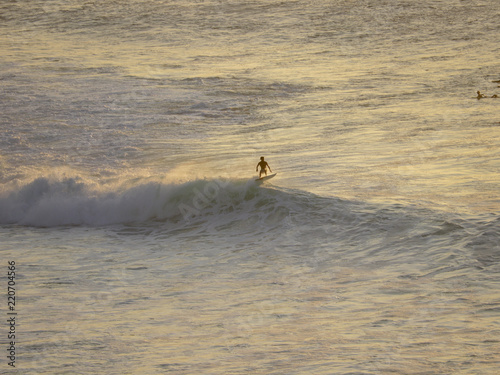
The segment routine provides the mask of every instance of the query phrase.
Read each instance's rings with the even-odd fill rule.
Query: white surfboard
[[[274,178],[272,177],[276,176],[277,173],[274,173],[274,174],[262,177],[263,178],[258,178],[254,181],[262,182],[269,179]]]

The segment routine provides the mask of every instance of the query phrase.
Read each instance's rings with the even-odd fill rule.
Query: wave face
[[[160,182],[140,182],[133,185],[127,184],[108,188],[89,183],[78,177],[57,180],[41,177],[17,188],[4,191],[0,199],[0,224],[14,224],[39,227],[75,226],[80,225],[99,226],[117,224],[138,224],[159,221],[165,221],[171,223],[190,224],[209,218],[220,217],[232,213],[245,220],[252,220],[254,214],[264,212],[268,218],[272,216],[281,217],[280,212],[290,214],[285,202],[279,203],[286,195],[272,190],[259,188],[253,180],[243,181],[215,179],[211,180],[198,180],[180,184],[168,184]]]
[[[354,252],[372,262],[390,250],[396,258],[403,256],[418,258],[422,251],[440,258],[447,248],[470,250],[479,266],[496,263],[498,256],[498,219],[494,214],[476,218],[451,217],[447,214],[401,205],[377,205],[321,196],[297,190],[259,186],[252,180],[213,179],[209,180],[197,180],[179,184],[140,180],[111,186],[104,186],[85,181],[81,177],[54,179],[41,177],[12,190],[4,191],[0,197],[0,224],[39,227],[132,225],[142,227],[158,226],[167,231],[191,230],[190,236],[205,235],[245,236],[256,243],[261,236],[278,239],[275,245],[290,247],[302,252],[327,246],[337,254]],[[246,241],[240,237],[237,241]]]

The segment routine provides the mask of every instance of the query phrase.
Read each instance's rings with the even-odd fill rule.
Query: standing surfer
[[[271,173],[272,171],[268,163],[265,161],[263,155],[261,158],[260,156],[260,161],[257,165],[256,167],[256,171],[258,171],[259,166],[260,167],[259,178],[261,178],[262,173],[266,173],[265,174],[267,177],[267,172],[266,168],[268,167]]]

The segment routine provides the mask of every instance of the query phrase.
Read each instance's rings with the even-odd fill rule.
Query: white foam
[[[258,186],[250,182],[223,180],[198,180],[180,184],[169,184],[138,179],[132,184],[129,180],[126,183],[100,186],[92,182],[87,182],[78,177],[73,178],[53,179],[40,177],[17,188],[4,191],[0,197],[0,223],[47,227],[70,225],[88,225],[95,226],[125,223],[140,223],[154,220],[191,221],[207,215],[216,215],[221,212],[233,212],[236,205],[251,198]]]

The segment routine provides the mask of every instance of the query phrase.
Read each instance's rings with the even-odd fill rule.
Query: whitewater
[[[500,117],[500,68],[498,43],[500,4],[495,1],[316,0],[312,1],[123,0],[4,2],[0,3],[0,250],[2,282],[1,374],[496,374],[500,363],[500,247]],[[257,184],[255,168],[262,155],[277,174],[273,179]]]

